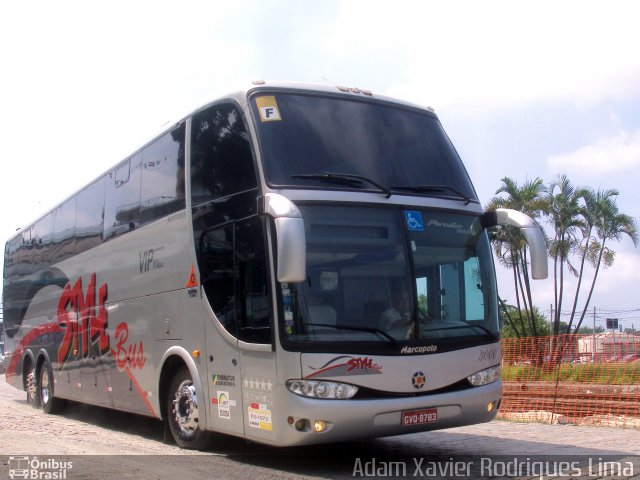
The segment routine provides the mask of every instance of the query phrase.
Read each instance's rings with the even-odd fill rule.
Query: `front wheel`
[[[175,441],[180,447],[190,449],[203,449],[209,444],[210,434],[201,428],[199,414],[199,404],[196,390],[189,372],[186,367],[182,367],[175,374],[171,382],[167,399],[167,421],[172,435]]]
[[[64,400],[54,397],[54,384],[52,370],[48,360],[41,366],[38,387],[38,397],[42,406],[43,411],[48,414],[52,414],[61,410],[64,405]]]

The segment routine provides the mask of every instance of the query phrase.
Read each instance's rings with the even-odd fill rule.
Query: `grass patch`
[[[555,381],[558,377],[560,381],[617,385],[640,384],[640,361],[630,363],[603,363],[581,364],[562,364],[558,366],[548,365],[503,365],[502,372],[502,379],[506,381]]]

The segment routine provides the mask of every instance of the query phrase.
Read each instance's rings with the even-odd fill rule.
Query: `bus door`
[[[248,218],[209,231],[203,235],[200,247],[201,278],[204,291],[218,322],[225,330],[224,335],[207,335],[208,355],[214,357],[213,362],[209,362],[210,370],[211,417],[215,429],[242,432],[247,436],[268,438],[272,436],[272,426],[273,392],[276,378],[275,371],[275,354],[272,350],[272,305],[269,284],[269,271],[266,260],[263,221],[255,215]]]
[[[210,426],[217,431],[242,435],[244,430],[242,409],[240,355],[238,351],[238,330],[236,312],[234,241],[235,237],[235,224],[232,223],[210,229],[203,233],[198,245],[200,277],[204,298],[208,301],[214,316],[205,314],[203,318],[209,318],[205,326],[207,366],[206,383],[202,386],[208,394],[206,401],[209,411]]]
[[[246,437],[255,437],[263,439],[274,438],[274,410],[273,393],[277,382],[275,352],[272,347],[273,331],[272,296],[270,290],[270,270],[268,266],[263,222],[256,216],[236,224],[236,239],[235,243],[237,310],[239,346],[241,357],[244,427]]]

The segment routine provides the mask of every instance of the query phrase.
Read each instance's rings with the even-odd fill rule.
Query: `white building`
[[[593,359],[610,360],[622,360],[629,355],[636,354],[640,354],[640,335],[636,335],[625,333],[611,332],[581,336],[578,341],[578,354],[581,359],[589,360]]]

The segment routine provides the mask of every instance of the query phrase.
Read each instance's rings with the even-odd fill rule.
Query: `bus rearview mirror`
[[[298,283],[306,280],[306,244],[305,237],[304,222],[302,218],[282,217],[280,218],[275,218],[275,223],[277,235],[277,277],[279,282],[283,282]]]

